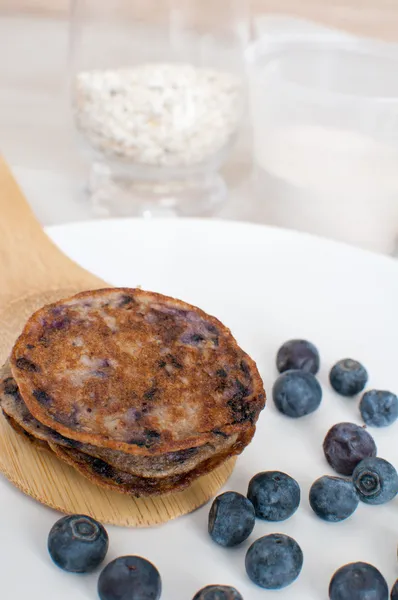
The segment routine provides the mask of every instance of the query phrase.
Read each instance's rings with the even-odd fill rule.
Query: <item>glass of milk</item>
[[[274,47],[263,41],[257,42],[250,50],[251,98],[257,183],[267,221],[273,224],[298,229],[341,240],[383,253],[393,253],[398,232],[398,56],[389,48],[353,41],[337,41],[319,38],[287,42]]]

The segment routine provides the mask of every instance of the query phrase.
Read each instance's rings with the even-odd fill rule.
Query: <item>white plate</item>
[[[245,493],[250,477],[261,470],[276,469],[285,471],[297,479],[302,489],[302,503],[296,514],[287,522],[270,524],[258,521],[249,540],[237,549],[225,550],[212,543],[207,533],[208,505],[193,514],[159,528],[148,530],[126,530],[109,526],[110,546],[108,560],[124,554],[139,554],[153,561],[159,569],[163,580],[162,600],[191,600],[198,589],[212,583],[230,584],[240,590],[245,599],[326,600],[329,581],[334,571],[345,563],[358,560],[370,562],[381,570],[391,586],[397,576],[398,499],[383,507],[361,506],[347,522],[329,525],[315,517],[308,505],[308,489],[314,479],[331,471],[323,457],[322,440],[330,426],[343,420],[360,423],[357,400],[346,400],[332,392],[328,383],[328,370],[337,359],[349,356],[362,360],[370,374],[369,386],[398,391],[397,349],[398,333],[398,264],[392,260],[306,235],[258,226],[214,221],[182,220],[147,221],[126,220],[87,223],[51,228],[47,232],[67,254],[114,285],[140,286],[178,297],[195,304],[218,317],[230,327],[240,343],[257,361],[268,395],[268,406],[261,416],[255,440],[238,461],[236,469],[227,487]],[[79,576],[63,573],[51,563],[46,548],[48,530],[59,515],[23,495],[4,480],[0,479],[0,560],[1,596],[10,600],[87,600],[97,598],[96,585],[98,574]],[[276,412],[271,397],[271,387],[276,375],[275,354],[280,344],[291,337],[310,338],[320,349],[322,366],[319,376],[324,392],[321,408],[314,414],[300,420],[291,420]],[[304,550],[303,573],[293,585],[280,592],[268,592],[254,586],[246,576],[244,566],[245,551],[255,539],[270,532],[283,532],[295,538]],[[398,423],[384,430],[372,430],[381,456],[398,465]]]

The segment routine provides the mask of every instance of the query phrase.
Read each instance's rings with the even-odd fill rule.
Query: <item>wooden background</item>
[[[332,26],[338,27],[357,34],[398,42],[398,0],[252,0],[252,8],[254,13],[276,13],[289,14],[317,21]],[[0,0],[0,11],[47,14],[52,16],[57,15],[64,18],[68,12],[69,0]],[[213,0],[212,5],[220,3],[228,0]],[[148,3],[142,0],[143,6]],[[127,5],[129,0],[125,0]],[[200,0],[202,5],[204,0]]]

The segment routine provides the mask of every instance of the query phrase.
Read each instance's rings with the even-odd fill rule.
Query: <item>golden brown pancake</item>
[[[31,415],[19,392],[17,384],[12,376],[8,361],[0,370],[0,404],[11,425],[15,429],[19,428],[19,433],[24,433],[38,442],[43,441],[48,448],[48,442],[68,448],[77,449],[87,454],[101,459],[117,469],[141,477],[163,477],[185,473],[195,469],[199,464],[220,452],[224,452],[238,441],[239,435],[235,434],[231,436],[221,437],[212,444],[208,443],[203,446],[154,456],[136,456],[107,448],[101,448],[66,438],[54,430],[42,424]]]
[[[265,402],[263,384],[254,361],[240,349],[229,330],[215,318],[184,302],[142,290],[123,288],[85,292],[42,308],[31,317],[14,347],[11,358],[11,369],[22,397],[30,413],[39,421],[67,438],[80,442],[142,456],[153,456],[197,447],[239,433],[241,447],[245,432],[252,431]]]

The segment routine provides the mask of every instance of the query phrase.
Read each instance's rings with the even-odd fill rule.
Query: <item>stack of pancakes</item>
[[[0,372],[0,402],[4,415],[15,430],[71,465],[84,476],[101,486],[136,496],[145,496],[179,491],[200,476],[210,472],[232,456],[241,452],[253,437],[257,420],[265,402],[263,384],[254,361],[241,350],[228,329],[215,318],[184,302],[139,289],[113,288],[82,293],[42,308],[30,318],[15,345],[10,358]]]

